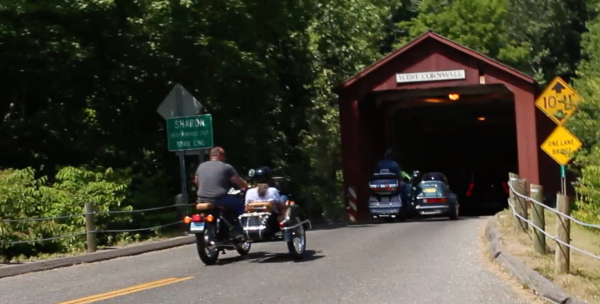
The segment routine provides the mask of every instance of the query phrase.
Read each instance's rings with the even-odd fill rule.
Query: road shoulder
[[[585,302],[581,301],[566,293],[558,286],[537,272],[529,268],[517,258],[507,251],[503,250],[502,245],[503,236],[497,227],[498,220],[496,215],[489,220],[485,229],[485,239],[487,243],[487,249],[492,259],[506,270],[513,276],[523,285],[533,290],[540,297],[556,303],[571,304],[588,304]]]
[[[178,247],[195,243],[195,235],[186,235],[167,239],[160,240],[146,241],[112,249],[105,249],[94,253],[41,260],[19,264],[7,265],[0,267],[0,278],[15,276],[33,272],[37,272],[66,267],[82,264],[99,262],[112,259],[136,255]],[[349,224],[344,221],[326,219],[322,220],[311,221],[313,228],[309,230],[334,229],[344,227]]]
[[[0,278],[14,276],[33,272],[37,272],[87,263],[93,263],[123,257],[137,255],[145,253],[177,247],[194,243],[196,238],[192,235],[182,236],[164,240],[145,242],[140,243],[126,247],[121,248],[104,250],[88,254],[32,262],[6,266],[0,268]]]

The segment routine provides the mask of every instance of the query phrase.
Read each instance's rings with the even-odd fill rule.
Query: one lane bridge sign
[[[542,93],[536,100],[535,105],[542,111],[552,120],[559,125],[563,125],[575,112],[582,98],[569,84],[559,77],[555,77]]]
[[[166,120],[167,124],[167,129],[168,145],[169,151],[180,151],[202,149],[208,149],[213,147],[213,139],[212,118],[210,114],[206,114],[202,115],[189,116],[170,118]]]
[[[541,149],[545,152],[559,164],[563,166],[569,163],[572,158],[574,153],[580,149],[582,145],[581,141],[564,127],[559,125],[541,145]]]

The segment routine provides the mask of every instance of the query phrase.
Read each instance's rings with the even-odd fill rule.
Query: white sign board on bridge
[[[448,70],[446,71],[432,71],[428,72],[408,73],[396,74],[396,82],[399,83],[428,82],[437,81],[454,80],[465,79],[466,75],[465,70]]]

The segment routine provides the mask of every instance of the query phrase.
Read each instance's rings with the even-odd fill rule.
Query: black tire
[[[404,208],[402,208],[398,215],[398,221],[401,222],[406,222],[408,220],[409,216],[408,217],[409,211]]]
[[[207,247],[206,240],[204,239],[209,238],[210,240],[210,233],[207,228],[202,234],[195,234],[196,238],[196,245],[198,254],[201,260],[204,264],[208,266],[216,264],[220,253],[218,249],[211,252]]]
[[[300,225],[293,230],[292,231],[292,240],[287,242],[288,251],[294,260],[303,260],[306,249],[306,232],[303,225]],[[294,223],[296,224],[301,222],[300,218],[296,216]]]
[[[452,211],[450,212],[449,216],[450,220],[454,220],[452,221],[458,220],[459,216],[459,209],[457,205],[454,205],[454,207]]]
[[[417,221],[421,221],[423,218],[423,216],[418,212],[414,212],[413,215],[413,220]]]
[[[247,256],[249,253],[251,249],[251,243],[249,242],[244,242],[237,247],[236,250],[240,256]]]

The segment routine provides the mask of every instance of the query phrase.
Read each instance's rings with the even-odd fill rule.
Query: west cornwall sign
[[[448,70],[446,71],[434,71],[428,72],[408,73],[396,74],[396,82],[399,83],[424,82],[439,81],[450,80],[465,79],[466,77],[465,70]]]

